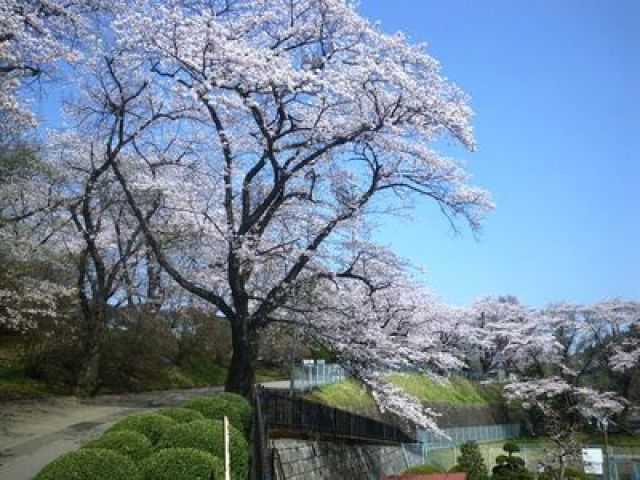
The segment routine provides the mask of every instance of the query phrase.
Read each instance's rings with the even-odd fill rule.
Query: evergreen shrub
[[[223,422],[219,420],[200,420],[177,425],[168,430],[161,438],[155,447],[159,450],[169,448],[194,448],[208,452],[219,458],[224,458],[224,431]],[[249,451],[247,441],[239,430],[230,425],[230,457],[232,469],[232,479],[237,480],[246,480],[249,467]]]
[[[226,415],[232,425],[246,434],[250,431],[252,408],[248,401],[243,397],[237,394],[226,392],[209,397],[195,399],[185,403],[184,407],[198,411],[203,414],[205,418],[216,420],[222,420]]]
[[[81,449],[63,455],[55,459],[43,468],[33,480],[141,480],[142,476],[133,461],[129,458],[114,451],[103,449]]]
[[[148,438],[154,445],[164,433],[177,423],[169,417],[157,414],[144,414],[142,415],[134,415],[126,417],[115,424],[108,430],[108,432],[125,430],[139,432]]]
[[[108,432],[84,445],[82,448],[87,449],[104,449],[114,451],[131,458],[135,463],[149,456],[153,451],[151,441],[141,433],[133,431],[122,430]]]
[[[159,411],[158,414],[169,417],[177,423],[186,423],[191,422],[197,420],[204,420],[205,418],[203,414],[196,410],[187,408],[178,407],[174,408],[170,408]]]
[[[223,461],[211,454],[194,448],[169,448],[158,451],[145,460],[141,465],[144,480],[192,480],[196,479],[205,480],[224,480],[224,468]]]

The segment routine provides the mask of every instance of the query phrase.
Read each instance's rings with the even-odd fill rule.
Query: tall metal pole
[[[603,475],[604,480],[609,480],[610,476],[609,466],[608,437],[608,420],[605,418],[601,421],[604,433],[604,477]]]
[[[224,460],[225,476],[225,480],[231,480],[230,452],[229,424],[228,416],[227,418],[226,414],[223,418],[224,436]]]
[[[294,329],[291,349],[290,368],[290,390],[289,388],[290,397],[294,397],[295,385],[295,381],[294,376],[296,353],[298,341],[298,326],[295,324]]]

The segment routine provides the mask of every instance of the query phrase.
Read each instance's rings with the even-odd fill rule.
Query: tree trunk
[[[629,397],[631,387],[633,379],[633,370],[630,370],[618,375],[619,379],[616,383],[618,387],[618,391],[621,396],[628,399]]]
[[[79,373],[75,390],[75,394],[79,396],[86,397],[92,396],[96,394],[98,389],[98,383],[100,367],[101,353],[101,349],[99,343],[91,340],[91,343],[85,350],[85,356]]]
[[[79,396],[87,397],[95,395],[98,389],[102,347],[106,322],[107,309],[106,304],[96,305],[84,312],[86,329],[84,343],[84,351],[81,365],[74,393]]]
[[[258,350],[258,332],[253,328],[249,328],[246,321],[242,320],[232,322],[231,326],[232,334],[232,356],[225,385],[225,390],[229,392],[238,393],[246,398],[250,399],[254,391]]]

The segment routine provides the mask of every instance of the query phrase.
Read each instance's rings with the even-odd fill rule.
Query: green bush
[[[520,447],[516,444],[512,442],[508,442],[504,444],[503,449],[509,455],[500,455],[496,457],[496,466],[493,467],[492,472],[492,479],[497,480],[529,480],[533,478],[533,476],[525,466],[525,461],[520,457],[513,455],[513,453],[520,451]]]
[[[517,443],[513,442],[506,442],[503,446],[503,450],[509,454],[509,456],[514,453],[520,452],[520,447]]]
[[[144,480],[191,480],[195,479],[210,480],[224,480],[224,468],[223,461],[211,454],[194,448],[170,448],[159,451],[148,458],[141,464],[141,468]]]
[[[203,414],[206,418],[216,420],[222,420],[224,416],[228,417],[231,424],[245,433],[250,432],[252,410],[248,401],[242,396],[232,393],[224,392],[211,397],[194,399],[184,404],[184,407],[198,411]]]
[[[157,443],[156,449],[173,448],[194,448],[209,452],[219,458],[224,458],[224,431],[223,422],[219,420],[200,420],[184,424],[176,425],[165,433]],[[230,454],[232,469],[232,479],[237,480],[245,480],[248,472],[249,460],[248,445],[242,433],[234,427],[230,425]]]
[[[151,310],[143,306],[135,309],[127,309],[126,313],[114,308],[111,314],[115,326],[106,330],[102,345],[99,375],[99,382],[103,390],[115,392],[121,391],[132,392],[168,388],[170,383],[168,358],[172,358],[178,353],[178,341],[168,324]],[[130,327],[132,321],[135,322],[135,328],[117,328],[124,325]]]
[[[428,464],[422,464],[420,465],[416,465],[407,469],[404,473],[409,474],[427,474],[440,473],[444,473],[442,468],[436,465]]]
[[[145,414],[141,415],[135,415],[129,416],[118,422],[109,429],[108,432],[126,430],[138,432],[144,435],[154,444],[158,441],[161,436],[169,429],[174,426],[176,422],[170,418],[162,415],[154,414]]]
[[[42,469],[36,476],[34,480],[141,480],[142,476],[133,461],[125,456],[110,450],[102,449],[81,449],[58,457]]]
[[[479,448],[476,442],[472,441],[464,442],[460,447],[461,455],[457,458],[457,463],[454,467],[454,471],[467,473],[467,478],[470,480],[488,480],[488,472]]]
[[[205,418],[203,414],[198,411],[193,409],[183,408],[178,407],[176,408],[170,408],[159,411],[158,414],[169,417],[177,423],[186,423],[191,422],[197,420],[204,420]]]
[[[141,433],[133,431],[121,430],[106,433],[100,437],[84,445],[83,448],[90,449],[107,449],[127,456],[136,462],[141,460],[153,453],[152,445],[149,439]]]
[[[214,396],[219,400],[223,399],[228,402],[233,403],[246,405],[245,406],[250,409],[251,408],[250,404],[246,398],[236,393],[230,392],[222,392]]]

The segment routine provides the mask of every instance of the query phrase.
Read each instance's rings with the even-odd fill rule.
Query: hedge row
[[[224,478],[223,462],[224,452],[223,425],[222,419],[226,414],[230,421],[230,452],[233,480],[246,480],[249,468],[249,449],[244,434],[249,431],[251,418],[251,407],[243,397],[233,394],[220,394],[215,396],[187,402],[183,408],[171,408],[151,414],[133,415],[125,418],[115,424],[100,437],[87,443],[80,450],[63,455],[50,463],[36,476],[34,480],[193,480],[216,480]]]
[[[172,448],[195,448],[210,453],[219,458],[224,458],[223,424],[222,420],[198,420],[189,423],[178,425],[170,429],[162,436],[157,445],[157,449]],[[247,443],[242,433],[231,425],[230,430],[230,456],[232,463],[232,479],[237,480],[246,480],[249,468],[249,452]],[[220,441],[210,440],[215,439]]]
[[[250,404],[241,395],[225,392],[212,397],[200,398],[189,401],[183,407],[198,411],[207,419],[218,420],[222,420],[224,416],[228,417],[231,424],[246,434],[250,432],[252,411]]]

